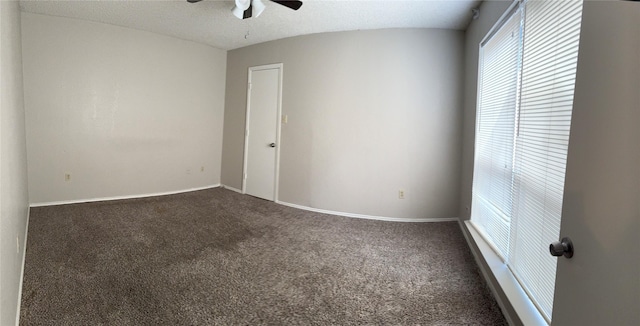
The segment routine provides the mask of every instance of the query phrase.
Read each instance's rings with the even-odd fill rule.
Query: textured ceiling
[[[387,0],[383,1],[363,0],[305,0],[303,7],[296,11],[265,0],[266,10],[258,17],[245,20],[238,19],[232,15],[233,1],[209,0],[191,4],[184,0],[158,1],[124,1],[120,0],[100,1],[79,0],[71,1],[49,0],[45,1],[21,0],[20,4],[23,11],[51,15],[84,19],[163,34],[207,44],[222,49],[228,50],[282,38],[314,33],[368,29],[393,28],[436,28],[464,30],[471,19],[471,9],[479,5],[480,0]]]

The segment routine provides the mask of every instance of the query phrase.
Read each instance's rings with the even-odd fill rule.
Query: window
[[[480,46],[480,72],[478,96],[471,223],[501,257],[547,321],[551,321],[557,259],[549,254],[548,245],[559,238],[566,158],[569,136],[581,20],[582,0],[526,0],[518,3],[494,31],[487,36]]]

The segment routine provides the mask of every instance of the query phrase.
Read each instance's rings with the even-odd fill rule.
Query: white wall
[[[22,13],[23,49],[30,203],[37,203],[159,193],[213,185],[220,183],[220,169],[226,64],[226,52],[212,47],[161,35],[98,23],[66,18]],[[71,173],[71,181],[65,181],[65,173]]]
[[[25,238],[28,216],[27,167],[27,155],[26,151],[21,52],[20,14],[17,2],[13,1],[0,1],[0,160],[0,295],[0,325],[12,325],[16,323],[20,300],[21,277],[23,265]]]
[[[247,69],[252,66],[274,63],[284,63],[283,101],[282,110],[289,120],[282,127],[279,200],[308,207],[348,213],[405,218],[454,218],[458,214],[463,70],[463,33],[459,31],[415,29],[396,29],[316,34],[275,41],[230,51],[228,57],[222,176],[222,184],[241,189],[242,179],[244,127],[245,122]],[[398,199],[399,189],[405,190],[406,199]]]

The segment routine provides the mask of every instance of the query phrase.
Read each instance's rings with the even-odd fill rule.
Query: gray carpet
[[[484,284],[457,223],[400,223],[346,218],[298,210],[219,188],[183,194],[139,199],[35,208],[31,209],[20,321],[22,325],[370,325],[507,325],[497,305]]]

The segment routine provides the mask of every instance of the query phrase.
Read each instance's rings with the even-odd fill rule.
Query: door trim
[[[244,149],[242,183],[241,193],[246,195],[246,180],[248,161],[248,154],[249,132],[250,120],[251,92],[250,88],[252,77],[252,72],[257,71],[275,69],[279,70],[278,79],[278,94],[277,109],[276,136],[276,148],[275,169],[274,173],[275,177],[274,188],[274,202],[278,201],[279,179],[280,156],[281,140],[282,101],[283,71],[283,63],[278,63],[274,64],[270,64],[250,67],[248,69],[247,90],[245,127],[244,140]]]

